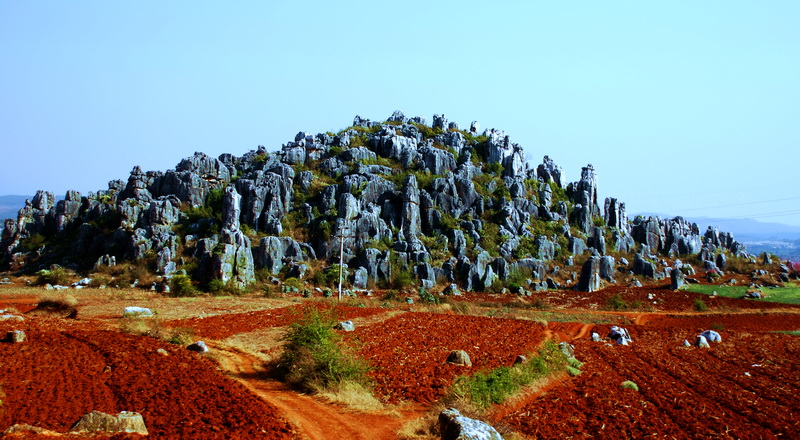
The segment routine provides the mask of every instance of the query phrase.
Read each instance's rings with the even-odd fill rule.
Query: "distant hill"
[[[18,212],[24,205],[26,199],[32,198],[32,196],[12,195],[2,195],[0,198],[0,228],[2,228],[2,221],[8,218],[16,218]]]

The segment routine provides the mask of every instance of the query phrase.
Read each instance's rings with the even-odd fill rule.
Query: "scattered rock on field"
[[[341,330],[349,332],[355,330],[355,326],[353,322],[349,320],[347,321],[342,321],[335,325],[336,330]]]
[[[491,426],[481,421],[462,416],[458,410],[453,408],[448,408],[440,413],[439,418],[439,422],[442,440],[502,440],[502,436]]]
[[[701,335],[697,335],[695,340],[695,344],[694,345],[699,348],[708,348],[710,347],[708,342],[705,337]]]
[[[187,350],[200,353],[205,353],[209,351],[208,347],[204,341],[198,341],[194,343],[187,346]]]
[[[133,316],[147,317],[154,316],[152,312],[149,308],[130,306],[132,307],[125,307],[122,317]]]
[[[23,439],[26,434],[33,434],[39,436],[56,437],[61,435],[59,433],[35,426],[30,425],[26,424],[15,424],[3,431],[4,436],[11,436],[15,434],[19,434]]]
[[[83,416],[72,428],[69,432],[105,432],[116,433],[120,432],[129,433],[136,433],[148,436],[148,432],[140,413],[123,411],[114,416],[96,410]]]
[[[451,364],[460,365],[471,367],[472,363],[470,358],[468,354],[463,350],[453,350],[448,356],[446,362]]]
[[[25,341],[26,335],[24,331],[18,330],[13,330],[15,331],[10,331],[6,333],[5,341],[12,343],[20,343]]]
[[[22,316],[7,314],[2,314],[4,315],[0,315],[0,321],[24,321],[24,319]]]
[[[632,341],[629,333],[627,329],[616,326],[612,326],[609,333],[608,338],[612,339],[616,343],[620,345],[629,345]]]
[[[705,337],[708,342],[722,343],[721,342],[721,337],[719,333],[715,331],[711,330],[706,330],[701,333],[702,336]]]
[[[559,345],[560,350],[569,358],[573,358],[574,356],[574,346],[566,342],[560,342]]]

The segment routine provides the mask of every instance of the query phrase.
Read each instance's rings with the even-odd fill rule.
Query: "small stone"
[[[24,321],[24,319],[22,316],[7,314],[3,314],[5,315],[0,315],[0,321]]]
[[[464,366],[471,367],[472,363],[470,358],[468,354],[463,350],[453,350],[448,356],[446,362],[451,364]]]
[[[131,306],[125,308],[122,317],[134,316],[145,317],[149,317],[153,316],[153,312],[148,308]]]
[[[15,330],[13,331],[9,331],[6,336],[6,340],[11,343],[21,343],[25,341],[26,339],[26,335],[24,331],[19,330]]]
[[[345,331],[350,332],[355,330],[355,326],[353,322],[349,320],[347,321],[343,321],[338,323],[335,327],[337,330],[341,330]]]
[[[187,350],[200,353],[205,353],[209,351],[209,349],[204,341],[198,341],[194,343],[187,346]]]

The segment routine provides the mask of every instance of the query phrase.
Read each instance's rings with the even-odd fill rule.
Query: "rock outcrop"
[[[581,168],[579,181],[566,184],[563,170],[547,155],[535,169],[523,161],[523,150],[505,132],[491,128],[480,131],[477,121],[464,130],[443,115],[434,115],[432,127],[425,125],[425,119],[396,112],[383,123],[356,116],[351,126],[335,134],[300,132],[274,153],[261,146],[238,157],[227,153],[215,158],[199,152],[180,161],[173,171],[145,171],[135,165],[127,179],[110,181],[107,189],[84,195],[70,190],[60,201],[51,193],[41,190],[19,210],[17,218],[5,220],[0,245],[1,264],[15,271],[32,273],[56,263],[85,271],[128,261],[144,264],[167,285],[170,278],[184,273],[202,287],[218,282],[239,289],[256,282],[256,272],[269,277],[310,276],[305,269],[338,263],[339,256],[354,273],[353,281],[362,289],[369,283],[392,283],[394,277],[409,274],[419,286],[430,288],[440,282],[468,290],[491,290],[517,271],[538,290],[557,286],[546,271],[589,251],[593,256],[583,268],[578,288],[594,290],[604,281],[614,283],[614,260],[602,256],[639,251],[632,268],[634,274],[657,278],[664,275],[655,262],[662,256],[697,255],[724,270],[727,254],[746,255],[745,248],[730,235],[712,227],[701,234],[697,226],[681,218],[626,217],[625,204],[613,197],[606,198],[601,209],[598,203],[598,178],[592,165]],[[325,264],[310,264],[320,258]]]

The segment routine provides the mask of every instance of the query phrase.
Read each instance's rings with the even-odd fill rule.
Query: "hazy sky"
[[[107,188],[108,180],[126,179],[135,164],[146,170],[167,170],[194,152],[242,154],[262,144],[274,151],[300,131],[337,131],[350,125],[355,114],[382,121],[398,108],[408,116],[442,114],[463,127],[474,121],[506,131],[536,165],[547,154],[563,167],[567,182],[579,179],[580,167],[592,162],[597,171],[600,197],[614,196],[627,203],[628,213],[647,212],[720,218],[750,218],[800,225],[800,150],[800,3],[796,1],[534,1],[272,2],[22,1],[0,0],[0,194],[31,194],[42,188],[63,195],[69,188],[85,192]]]

